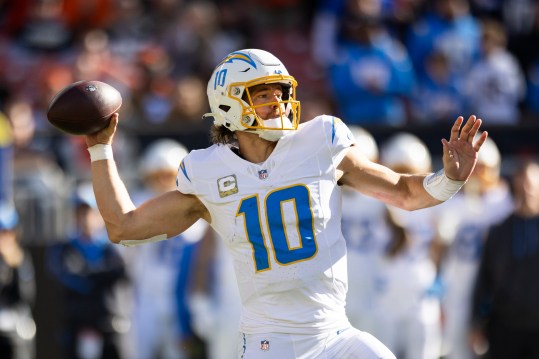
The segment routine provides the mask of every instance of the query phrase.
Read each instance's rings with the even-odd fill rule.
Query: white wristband
[[[113,155],[112,146],[109,144],[97,144],[93,146],[88,148],[90,155],[91,162],[93,162],[101,160],[111,160],[113,159]]]
[[[443,168],[437,172],[429,175],[424,178],[423,185],[425,189],[432,197],[441,201],[445,201],[451,198],[459,191],[466,181],[460,181],[449,179],[445,174]]]

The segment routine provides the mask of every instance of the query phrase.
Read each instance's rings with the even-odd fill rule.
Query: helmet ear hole
[[[285,84],[281,84],[282,90],[282,98],[284,101],[288,101],[290,99],[292,92],[292,86]]]
[[[224,111],[224,112],[228,112],[229,111],[231,107],[227,105],[220,105],[219,108],[220,109]]]

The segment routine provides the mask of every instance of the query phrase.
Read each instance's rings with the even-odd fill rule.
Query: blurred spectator
[[[126,318],[121,318],[121,306],[118,302],[118,285],[127,279],[123,261],[116,247],[108,241],[104,223],[97,208],[91,184],[85,183],[77,186],[73,200],[73,204],[76,226],[66,240],[50,246],[47,250],[47,267],[53,277],[61,286],[62,291],[63,329],[59,339],[66,358],[81,359],[118,359],[123,357],[119,342],[120,334],[126,331]]]
[[[21,15],[20,19],[24,19],[19,25],[15,34],[19,45],[23,48],[30,49],[39,52],[58,52],[67,49],[72,43],[74,35],[69,27],[63,8],[63,1],[59,0],[30,0]]]
[[[412,25],[424,12],[430,1],[422,0],[383,0],[381,1],[385,18],[392,32],[398,37],[400,41],[405,42],[406,40],[406,35]]]
[[[24,24],[26,15],[30,7],[32,0],[24,0],[16,1],[2,0],[0,3],[0,37],[10,37],[15,35],[20,29]]]
[[[0,202],[9,201],[13,201],[13,144],[11,124],[9,122],[6,116],[0,111]]]
[[[513,2],[518,3],[527,3],[523,11],[529,20],[530,21],[523,21],[519,18],[520,25],[526,25],[526,29],[515,33],[509,31],[508,44],[509,50],[515,55],[524,71],[529,71],[531,64],[539,58],[539,48],[529,45],[539,40],[539,3],[532,0],[521,0]],[[507,25],[505,22],[504,24],[507,29]]]
[[[215,3],[209,1],[185,2],[182,11],[178,12],[175,22],[167,28],[160,40],[167,52],[172,57],[172,74],[175,79],[188,75],[197,75],[207,79],[216,64],[225,57],[227,53],[234,51],[242,47],[245,40],[235,34],[220,28],[218,8]]]
[[[314,15],[311,28],[311,56],[316,64],[323,68],[328,66],[337,60],[338,47],[342,41],[341,27],[340,25],[344,10],[345,0],[323,0],[319,2]]]
[[[447,57],[452,72],[464,75],[478,58],[480,50],[480,27],[477,19],[473,17],[470,11],[468,0],[434,0],[431,5],[431,9],[414,23],[407,38],[406,45],[418,75],[422,75],[426,66],[426,58],[434,52],[442,53]]]
[[[482,257],[473,295],[473,324],[472,341],[476,347],[488,347],[488,357],[494,359],[525,358],[539,358],[539,348],[536,341],[539,336],[539,283],[537,279],[539,272],[539,180],[539,163],[534,161],[523,164],[512,176],[512,187],[515,200],[515,211],[504,221],[490,230]]]
[[[64,173],[58,164],[47,138],[35,136],[36,130],[35,114],[30,103],[23,99],[13,99],[6,107],[6,114],[12,126],[13,140],[13,156],[14,202],[26,214],[21,219],[21,235],[23,240],[38,240],[45,241],[53,239],[65,232],[65,221],[62,216],[64,193],[67,184]]]
[[[143,97],[137,98],[136,109],[144,117],[137,119],[136,128],[137,133],[156,134],[205,134],[211,123],[207,121],[203,121],[201,115],[207,109],[206,86],[198,76],[187,76],[175,81],[164,74],[160,75],[153,75],[149,80],[149,89],[140,93]]]
[[[209,127],[202,121],[200,114],[207,110],[206,95],[206,84],[199,77],[193,76],[188,76],[177,80],[171,101],[172,107],[167,119],[169,129],[174,129],[179,132],[188,133],[207,131]]]
[[[18,215],[13,205],[8,202],[0,202],[0,352],[3,359],[30,359],[35,357],[35,342],[36,326],[33,318],[32,309],[35,296],[35,283],[33,262],[29,253],[19,244],[17,227],[18,221]]]
[[[132,335],[133,359],[178,359],[197,358],[194,354],[202,350],[191,329],[190,314],[178,311],[176,307],[176,287],[179,277],[191,276],[190,268],[195,247],[208,230],[207,222],[199,221],[188,230],[176,237],[163,241],[127,248],[123,252],[132,281],[134,298],[132,318],[133,328]],[[161,139],[151,143],[144,151],[139,170],[141,186],[133,198],[135,204],[139,205],[146,200],[175,189],[175,180],[180,163],[188,151],[183,145],[173,139]],[[186,296],[188,283],[182,283],[182,295]],[[182,299],[185,307],[187,299]]]
[[[426,60],[425,71],[423,75],[419,76],[413,95],[412,106],[412,121],[423,124],[448,123],[461,114],[464,108],[464,97],[462,89],[462,75],[453,72],[449,65],[449,61],[445,54],[438,52],[432,52]]]
[[[528,71],[527,76],[527,91],[525,100],[526,108],[525,116],[523,119],[525,122],[526,120],[537,121],[539,118],[539,58],[536,62],[531,64]]]
[[[342,206],[347,209],[342,213],[342,232],[347,244],[348,273],[349,273],[347,298],[346,303],[346,312],[351,324],[362,331],[372,332],[375,320],[373,314],[374,302],[374,286],[376,257],[384,251],[384,245],[389,241],[390,231],[386,218],[387,210],[384,203],[362,194],[345,186],[343,190]],[[378,162],[378,146],[373,136],[363,128],[352,124],[349,128],[354,136],[356,145],[369,160]]]
[[[336,61],[337,59],[337,46],[344,41],[344,33],[342,25],[343,20],[346,16],[348,0],[321,0],[315,9],[311,26],[311,43],[312,49],[311,56],[316,63],[324,67]],[[423,0],[416,0],[396,1],[392,0],[386,1],[370,0],[364,3],[367,8],[367,13],[379,13],[383,21],[388,27],[391,33],[401,42],[405,42],[405,35],[412,24],[423,12],[427,1]],[[357,1],[358,4],[361,0]]]
[[[511,37],[509,43],[509,48],[517,58],[525,74],[527,82],[527,90],[525,102],[525,119],[535,120],[539,119],[539,51],[536,46],[530,46],[530,44],[535,44],[539,39],[539,3],[535,3],[529,12],[533,20],[529,31]]]
[[[533,26],[534,19],[537,15],[537,1],[533,0],[473,0],[476,2],[482,2],[495,8],[496,14],[494,18],[502,22],[503,22],[509,36],[518,36],[529,32]],[[491,16],[482,16],[482,14],[475,11],[480,17],[488,18]],[[501,19],[499,16],[500,10],[501,8]]]
[[[116,5],[117,1],[113,0],[71,0],[67,1],[60,1],[66,23],[77,38],[77,34],[84,34],[90,29],[105,29],[116,19],[117,13]]]
[[[337,58],[329,68],[329,78],[333,91],[338,113],[346,123],[362,125],[368,124],[389,125],[403,125],[407,119],[407,113],[405,107],[405,100],[410,96],[415,79],[415,75],[406,50],[396,39],[392,38],[382,21],[379,7],[372,7],[373,2],[369,0],[348,0],[343,23],[346,39],[338,48]]]
[[[129,89],[136,82],[138,73],[136,68],[133,63],[133,59],[125,54],[118,53],[113,51],[108,33],[103,30],[98,29],[85,32],[81,39],[80,44],[74,60],[73,67],[74,77],[76,81],[90,79],[103,81],[109,83],[120,91],[123,97],[129,97]]]
[[[506,50],[506,35],[503,26],[499,22],[485,20],[482,24],[481,57],[471,68],[466,77],[466,83],[465,94],[470,112],[486,119],[492,124],[518,124],[520,119],[519,105],[525,94],[525,79],[515,57]]]
[[[490,228],[507,217],[512,209],[512,201],[507,182],[500,176],[501,166],[501,155],[494,141],[488,137],[479,153],[476,166],[468,181],[460,192],[449,201],[440,206],[439,234],[446,248],[442,257],[441,272],[444,288],[443,304],[445,321],[444,326],[444,355],[449,359],[470,359],[474,357],[473,351],[469,343],[467,335],[469,331],[471,294],[486,235]]]
[[[250,5],[251,9],[249,18],[253,31],[249,40],[253,46],[270,52],[286,63],[288,72],[293,73],[301,88],[297,95],[300,101],[314,96],[318,102],[322,96],[328,98],[331,96],[327,83],[325,70],[320,68],[319,63],[312,55],[312,47],[325,46],[317,43],[318,39],[313,39],[310,27],[311,15],[315,10],[317,3],[299,0],[279,0],[275,1],[255,0]],[[325,50],[328,54],[331,50],[326,46]],[[263,8],[264,12],[257,9]],[[302,105],[302,109],[307,108]]]
[[[392,350],[398,358],[421,359],[438,359],[441,354],[441,320],[440,297],[437,273],[438,256],[435,251],[438,247],[435,241],[435,232],[436,208],[428,208],[410,212],[388,205],[385,218],[390,231],[388,239],[384,244],[384,250],[376,257],[373,269],[375,278],[373,334]],[[432,167],[430,154],[423,141],[411,133],[402,132],[395,134],[383,143],[380,149],[380,162],[399,173],[429,173]]]

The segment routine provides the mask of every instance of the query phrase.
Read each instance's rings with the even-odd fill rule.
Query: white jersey
[[[442,271],[445,283],[448,287],[448,296],[455,296],[461,299],[460,305],[467,305],[480,260],[485,237],[490,227],[502,221],[511,213],[513,206],[508,186],[500,186],[487,192],[480,197],[468,196],[463,192],[458,193],[454,198],[441,206],[444,220],[451,220],[455,230],[454,238],[450,244],[448,252],[442,266]]]
[[[230,145],[214,145],[206,149],[193,151],[183,160],[177,177],[178,190],[183,193],[196,195],[205,205],[211,216],[211,224],[225,242],[232,256],[243,306],[240,330],[248,334],[272,332],[314,334],[329,330],[337,330],[349,325],[344,309],[347,286],[346,257],[346,246],[341,230],[341,191],[336,182],[336,168],[353,142],[353,136],[340,119],[323,115],[301,125],[297,130],[280,139],[271,155],[264,163],[256,164],[246,161],[235,154]]]
[[[397,317],[408,315],[413,308],[417,308],[420,302],[434,282],[436,275],[436,267],[430,256],[430,250],[435,234],[434,220],[435,208],[425,208],[415,211],[407,211],[394,207],[390,207],[393,217],[397,223],[405,229],[409,238],[409,242],[404,250],[395,257],[388,257],[385,252],[378,256],[376,266],[376,306],[384,308],[382,312],[391,314]]]

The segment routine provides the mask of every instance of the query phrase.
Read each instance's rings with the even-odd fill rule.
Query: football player
[[[378,251],[373,262],[374,279],[375,283],[373,306],[374,327],[371,332],[381,340],[400,358],[438,359],[441,353],[440,310],[440,301],[434,288],[437,277],[436,263],[433,255],[435,247],[435,207],[427,208],[417,211],[406,211],[394,206],[387,206],[386,220],[390,234],[383,244],[383,251]],[[380,163],[395,171],[407,173],[429,173],[432,167],[430,154],[424,142],[412,133],[401,132],[394,135],[382,144],[380,152]]]
[[[107,128],[85,138],[90,152],[94,190],[112,242],[127,245],[163,240],[181,233],[201,218],[209,222],[226,244],[233,258],[242,304],[238,357],[247,358],[394,358],[393,354],[374,336],[351,327],[345,312],[347,283],[346,246],[341,230],[341,186],[346,185],[389,204],[410,210],[433,206],[450,198],[460,189],[474,168],[478,151],[487,137],[487,132],[473,140],[483,121],[471,115],[466,122],[459,116],[453,125],[449,140],[442,139],[444,168],[433,174],[401,174],[367,160],[358,148],[350,131],[342,121],[332,116],[323,115],[300,124],[300,104],[296,97],[296,81],[277,57],[263,50],[247,49],[231,53],[217,65],[208,83],[207,91],[211,112],[205,116],[213,119],[212,139],[215,144],[205,149],[191,151],[180,164],[177,179],[177,188],[135,207],[113,161],[112,143],[118,120],[116,113]]]
[[[367,196],[345,185],[343,189],[342,206],[342,232],[346,241],[347,247],[348,273],[361,273],[361,275],[348,276],[348,288],[346,304],[346,313],[350,322],[355,327],[370,332],[374,326],[373,317],[374,262],[376,257],[383,249],[384,244],[387,243],[390,232],[386,219],[386,204],[372,197]],[[377,162],[379,157],[379,150],[376,141],[372,135],[362,127],[350,124],[349,128],[353,135],[359,149],[369,161]]]
[[[201,239],[207,235],[209,226],[201,219],[180,235],[168,240],[137,247],[122,252],[126,260],[132,279],[134,298],[132,318],[132,338],[134,353],[130,356],[137,359],[149,359],[158,357],[160,352],[164,358],[184,358],[188,350],[197,343],[189,323],[190,317],[185,310],[176,309],[177,304],[187,306],[182,296],[176,297],[176,290],[177,283],[186,287],[188,283],[179,283],[184,277],[180,276],[190,268],[194,255],[195,249],[199,246]],[[174,189],[178,165],[188,151],[181,143],[168,138],[154,141],[147,146],[142,155],[139,171],[142,186],[132,194],[134,204],[139,204],[150,198]],[[183,345],[178,345],[179,340]]]
[[[445,315],[444,336],[444,348],[447,358],[454,359],[467,359],[475,357],[474,351],[481,352],[484,348],[472,348],[468,338],[473,285],[475,280],[486,236],[490,228],[507,218],[513,209],[512,197],[508,183],[500,176],[501,156],[498,147],[490,137],[485,143],[478,157],[477,164],[471,176],[461,192],[450,201],[441,206],[440,233],[447,247],[441,266],[443,280],[445,287],[445,293],[443,302]]]

